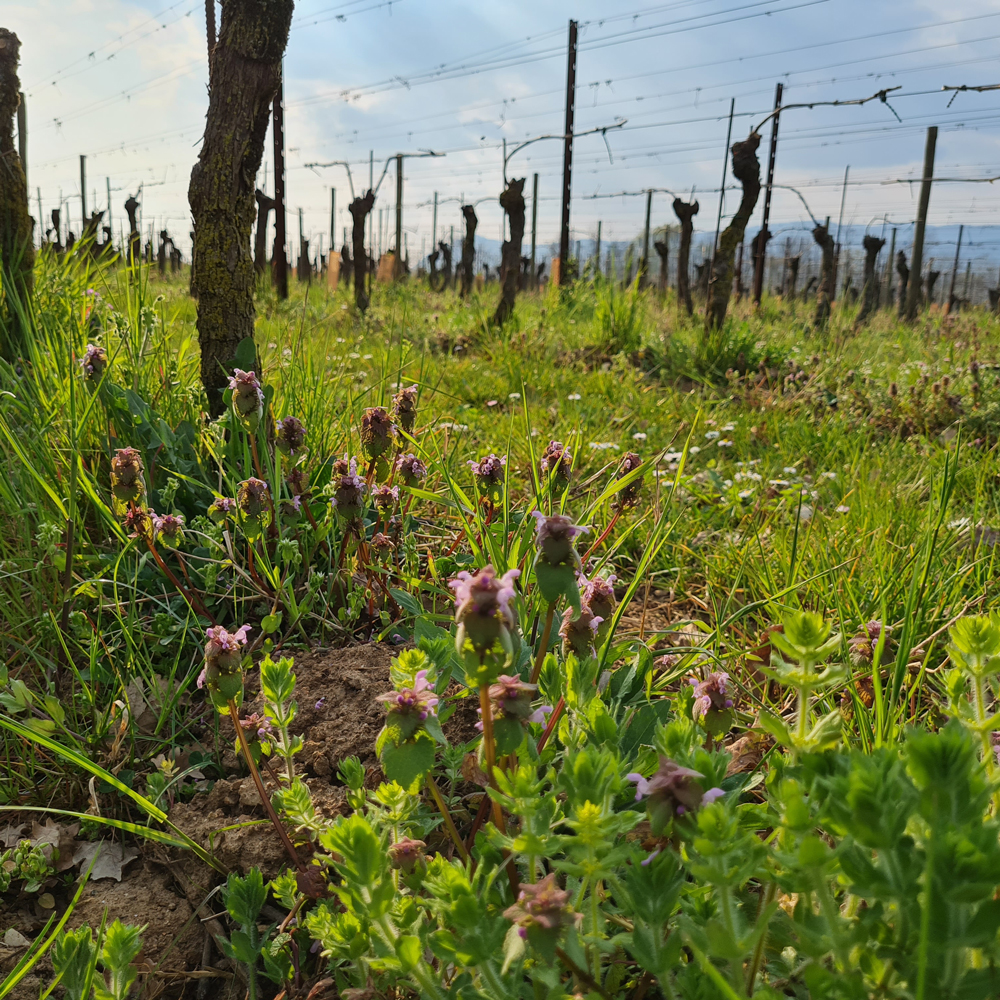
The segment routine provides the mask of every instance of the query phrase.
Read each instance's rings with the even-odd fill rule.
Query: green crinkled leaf
[[[404,788],[410,790],[433,768],[435,757],[435,744],[433,740],[421,734],[417,739],[396,745],[386,744],[383,750],[382,763],[387,779],[396,782]]]
[[[580,605],[580,600],[574,568],[570,565],[555,566],[539,561],[534,565],[536,581],[543,598],[549,603],[554,603],[564,595],[579,615]]]
[[[443,745],[448,745],[448,741],[442,730],[440,721],[437,716],[428,713],[428,717],[424,720],[423,725],[424,730],[429,734],[436,743]]]
[[[409,614],[415,616],[422,616],[424,613],[424,609],[416,598],[408,592],[397,588],[391,588],[390,593],[400,607]]]
[[[238,344],[234,356],[235,366],[247,371],[255,369],[257,364],[257,354],[255,342],[252,337],[245,337]]]
[[[786,747],[792,745],[792,737],[790,731],[787,726],[781,718],[773,713],[765,711],[761,711],[758,722],[759,726],[775,738],[778,743]]]

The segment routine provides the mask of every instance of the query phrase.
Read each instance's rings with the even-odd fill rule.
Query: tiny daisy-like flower
[[[751,489],[746,489],[738,492],[738,497],[742,500],[746,500],[750,498],[754,495],[754,491]]]
[[[729,448],[733,447],[733,441],[726,439],[721,439],[716,442],[718,448]]]
[[[642,441],[647,440],[647,434],[643,432],[637,432],[632,435],[633,440]]]
[[[787,466],[782,468],[783,473],[787,475],[797,475],[797,467],[793,466]]]
[[[698,446],[693,446],[688,449],[688,454],[693,455],[700,453],[701,448]]]
[[[837,472],[828,471],[821,473],[820,478],[823,478],[833,480],[837,479]]]
[[[836,512],[842,514],[847,514],[850,510],[850,506],[842,504],[835,508]]]
[[[720,437],[720,432],[716,430],[710,430],[705,433],[704,437],[709,440],[714,440]]]
[[[722,432],[731,432],[735,430],[735,424],[729,423],[722,427]]]
[[[521,394],[516,392],[508,393],[508,398],[512,400],[518,400],[521,398]]]
[[[577,393],[573,393],[568,395],[568,400],[577,401],[581,399],[581,394]]]

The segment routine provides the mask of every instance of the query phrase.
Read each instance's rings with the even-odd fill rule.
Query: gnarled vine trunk
[[[25,173],[14,143],[14,120],[20,100],[20,86],[17,73],[20,43],[14,32],[0,28],[0,265],[3,269],[5,281],[26,306],[33,290],[34,247],[33,242],[33,222],[29,214]],[[17,313],[8,307],[7,324],[18,339],[4,344],[4,353],[9,357],[15,356],[25,339]]]
[[[254,335],[255,308],[253,298],[255,280],[250,238],[254,220],[254,182],[262,157],[272,99],[276,93],[294,5],[293,0],[242,0],[224,3],[218,41],[211,53],[210,78],[212,82],[202,150],[192,171],[188,195],[194,221],[198,331],[201,350],[201,376],[212,417],[224,411],[223,393],[239,342]]]
[[[880,284],[876,274],[876,266],[878,255],[885,244],[885,239],[867,235],[863,239],[863,247],[865,251],[863,299],[861,309],[857,317],[856,324],[863,324],[878,306]]]
[[[693,216],[697,214],[700,206],[698,202],[685,203],[676,197],[673,202],[673,209],[681,224],[680,242],[678,252],[677,275],[678,304],[683,304],[689,316],[693,315],[693,305],[690,288],[690,269],[689,260],[693,229]]]
[[[509,181],[499,200],[509,220],[510,238],[503,243],[500,274],[501,288],[501,297],[493,317],[493,322],[502,327],[513,311],[519,284],[521,257],[521,248],[525,225],[525,204],[523,193],[525,178]]]
[[[659,258],[658,290],[662,295],[667,291],[669,252],[669,237],[665,232],[663,241],[654,241],[654,248]]]
[[[747,139],[732,146],[733,174],[741,184],[743,190],[740,205],[729,225],[720,237],[710,284],[706,314],[706,331],[722,328],[732,292],[734,255],[737,247],[743,240],[746,227],[754,209],[760,193],[760,165],[756,154],[760,141],[760,135],[753,131]]]
[[[906,298],[910,275],[910,270],[907,264],[906,256],[904,251],[900,250],[897,254],[896,261],[896,269],[898,277],[897,293],[898,315],[901,319],[905,311]]]
[[[365,286],[369,265],[364,243],[366,220],[374,205],[375,193],[370,189],[363,197],[357,197],[351,202],[349,209],[353,222],[352,232],[355,303],[359,311],[365,312],[369,304],[369,297]]]
[[[257,188],[255,192],[255,199],[257,206],[257,219],[255,232],[254,253],[254,267],[256,275],[261,275],[265,273],[267,266],[267,260],[266,243],[268,224],[270,213],[275,208],[275,200]]]
[[[814,241],[820,246],[822,254],[821,266],[814,317],[814,326],[818,329],[824,328],[829,319],[832,303],[835,293],[835,266],[834,262],[835,242],[826,225],[817,225],[812,232]]]
[[[464,298],[470,294],[473,284],[473,271],[475,248],[474,240],[478,221],[473,205],[465,205],[461,208],[466,227],[462,245],[460,297]]]
[[[788,263],[789,269],[786,292],[785,293],[790,301],[795,301],[798,274],[801,262],[801,257],[797,256],[789,259]]]

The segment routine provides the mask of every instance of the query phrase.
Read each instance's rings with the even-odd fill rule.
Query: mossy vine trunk
[[[14,140],[14,121],[20,101],[20,86],[17,73],[20,43],[14,32],[0,28],[0,265],[3,271],[4,285],[19,298],[26,311],[33,289],[33,268],[34,264],[33,223],[29,214],[25,173]],[[8,306],[3,351],[9,358],[15,357],[26,341],[20,326],[22,317]]]
[[[906,256],[904,251],[900,250],[897,254],[895,267],[898,276],[897,297],[898,316],[901,318],[904,315],[908,285],[910,276],[910,270],[908,266]]]
[[[201,350],[201,376],[212,417],[224,412],[223,394],[239,342],[254,335],[254,298],[255,274],[250,242],[255,215],[255,177],[261,162],[272,101],[278,86],[294,5],[293,0],[224,0],[218,40],[211,53],[210,76],[212,81],[203,145],[191,175],[188,196],[194,220],[198,333]]]
[[[255,232],[254,255],[254,268],[257,275],[263,275],[267,268],[267,258],[266,243],[268,224],[270,213],[275,207],[275,200],[258,189],[255,193],[255,199],[257,206],[257,219]]]
[[[678,251],[677,278],[678,304],[683,304],[689,317],[693,314],[693,305],[690,287],[690,266],[689,261],[693,230],[693,217],[699,212],[699,202],[685,203],[676,197],[673,202],[673,210],[681,224],[680,242]]]
[[[474,207],[472,204],[462,206],[462,213],[465,220],[465,233],[463,239],[460,272],[461,276],[460,295],[463,299],[470,294],[473,283],[473,272],[475,248],[475,234],[478,222]]]
[[[740,205],[729,225],[721,235],[710,282],[706,315],[706,331],[721,329],[724,323],[732,290],[734,257],[737,246],[743,241],[745,230],[760,194],[760,165],[756,154],[760,141],[760,135],[753,131],[747,139],[732,146],[733,173],[743,188]]]
[[[831,306],[835,293],[835,265],[834,261],[835,247],[835,242],[826,225],[818,225],[812,230],[813,239],[821,249],[822,257],[814,317],[814,326],[818,329],[824,328],[830,317]]]
[[[513,311],[519,284],[521,264],[521,249],[525,225],[525,204],[523,193],[525,178],[509,181],[499,200],[509,220],[510,238],[503,242],[500,274],[501,290],[501,297],[493,317],[493,322],[502,327]]]
[[[354,271],[355,302],[358,310],[364,314],[369,304],[369,298],[366,288],[366,280],[369,268],[368,259],[365,248],[365,230],[367,217],[372,210],[375,199],[374,192],[370,190],[362,197],[355,197],[348,207],[352,218],[353,267]]]

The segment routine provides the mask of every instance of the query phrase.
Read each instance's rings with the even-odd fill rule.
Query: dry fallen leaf
[[[29,946],[31,942],[22,934],[14,928],[8,928],[5,932],[2,941],[4,947],[19,948]]]
[[[79,842],[73,857],[73,862],[82,864],[85,870],[97,854],[97,859],[91,872],[91,879],[113,878],[121,882],[123,868],[131,861],[138,857],[138,851],[133,848],[106,841],[98,842]]]
[[[0,846],[5,848],[14,847],[22,838],[22,834],[25,824],[9,825],[7,827],[0,829]]]

